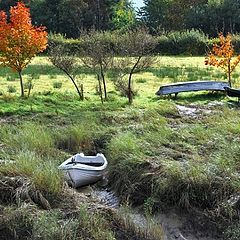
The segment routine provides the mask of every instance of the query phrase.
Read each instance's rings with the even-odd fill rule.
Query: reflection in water
[[[93,197],[97,198],[101,203],[108,207],[114,208],[116,209],[118,208],[120,204],[119,199],[115,193],[114,192],[107,189],[97,189],[93,191]]]

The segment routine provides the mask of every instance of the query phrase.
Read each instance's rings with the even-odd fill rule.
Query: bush
[[[208,44],[208,37],[202,32],[201,31],[192,29],[193,30],[176,31],[165,34],[162,35],[158,37],[158,44],[155,50],[156,53],[167,55],[201,55],[205,54]]]
[[[16,79],[14,76],[10,75],[8,75],[6,79],[8,81],[15,81]]]
[[[49,45],[54,44],[59,45],[59,44],[63,46],[64,48],[69,50],[70,52],[74,53],[80,50],[78,49],[81,48],[82,45],[79,39],[66,39],[63,35],[59,34],[50,34],[48,39],[49,41]],[[47,50],[48,52],[48,49]]]
[[[62,86],[62,82],[58,81],[54,81],[56,82],[53,82],[53,88],[58,89],[60,89]]]
[[[235,34],[233,35],[232,36],[232,41],[234,49],[237,54],[240,54],[240,34]]]
[[[210,49],[211,49],[213,44],[218,42],[218,38],[209,39],[208,36],[199,30],[191,29],[192,30],[174,31],[167,33],[163,33],[156,38],[158,42],[157,46],[153,52],[153,54],[172,55],[204,55]],[[81,38],[79,39],[67,39],[60,34],[51,34],[49,37],[49,42],[51,43],[60,44],[71,52],[74,53],[78,52],[80,49],[84,48],[84,42]],[[119,34],[110,32],[106,34],[106,41],[110,44],[112,49],[116,55],[119,55],[118,48],[120,39]],[[234,34],[232,39],[233,41],[234,48],[237,53],[240,52],[240,34]]]
[[[10,93],[15,93],[16,91],[16,87],[11,85],[8,85],[7,88],[7,92]]]

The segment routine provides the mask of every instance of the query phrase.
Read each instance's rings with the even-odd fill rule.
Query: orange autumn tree
[[[214,44],[212,50],[208,55],[205,60],[205,65],[207,65],[219,67],[226,73],[230,87],[232,86],[231,77],[231,75],[234,70],[240,61],[240,55],[239,55],[234,58],[234,49],[232,43],[232,38],[230,33],[229,32],[225,38],[222,33],[219,33],[219,44]]]
[[[18,2],[16,6],[10,8],[10,17],[9,22],[7,15],[4,11],[0,11],[0,64],[3,66],[9,67],[13,70],[18,72],[20,81],[21,91],[21,96],[24,97],[24,89],[23,85],[22,72],[25,67],[29,64],[31,60],[36,54],[45,50],[47,46],[47,32],[45,31],[45,27],[36,27],[32,25],[31,21],[30,10],[22,2]]]

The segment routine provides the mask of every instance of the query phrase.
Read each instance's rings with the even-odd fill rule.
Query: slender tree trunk
[[[104,74],[102,65],[100,63],[100,70],[103,83],[104,93],[104,97],[106,101],[107,99],[107,94],[106,83]]]
[[[24,89],[22,75],[22,71],[18,71],[20,81],[21,93],[21,97],[24,97]]]
[[[143,56],[139,56],[136,63],[134,65],[130,72],[128,82],[128,98],[129,104],[132,104],[133,100],[133,96],[132,85],[132,76],[134,72],[134,71],[139,63],[142,57]]]
[[[231,61],[229,58],[228,63],[228,71],[227,75],[228,73],[228,78],[229,86],[231,87],[232,86],[231,77]]]
[[[132,79],[131,81],[133,72],[132,70],[129,75],[128,84],[128,98],[129,104],[132,104],[133,100],[133,96],[132,85]]]
[[[32,88],[31,84],[28,88],[28,91],[27,98],[29,98],[31,91],[31,86]]]
[[[83,84],[80,85],[81,97],[82,102],[84,99],[84,93]]]
[[[103,104],[103,98],[102,89],[101,80],[99,74],[97,74],[98,81],[99,85],[99,88],[100,96],[102,104]]]
[[[80,100],[83,100],[81,96],[81,93],[74,79],[70,74],[65,71],[65,72],[71,80],[75,87],[78,93]]]

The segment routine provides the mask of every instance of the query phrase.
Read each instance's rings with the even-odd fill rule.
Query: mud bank
[[[184,213],[175,209],[169,209],[165,211],[160,213],[156,213],[150,216],[146,217],[143,211],[139,208],[132,207],[128,207],[128,214],[129,220],[133,222],[137,228],[141,228],[143,231],[151,225],[153,225],[158,228],[162,230],[162,235],[158,238],[161,240],[220,240],[222,239],[211,224],[209,224],[202,219],[197,216],[193,214],[188,213]],[[78,191],[83,192],[94,200],[107,207],[113,209],[117,211],[121,211],[122,206],[121,206],[119,197],[114,192],[106,188],[89,187],[82,189],[78,189]]]

